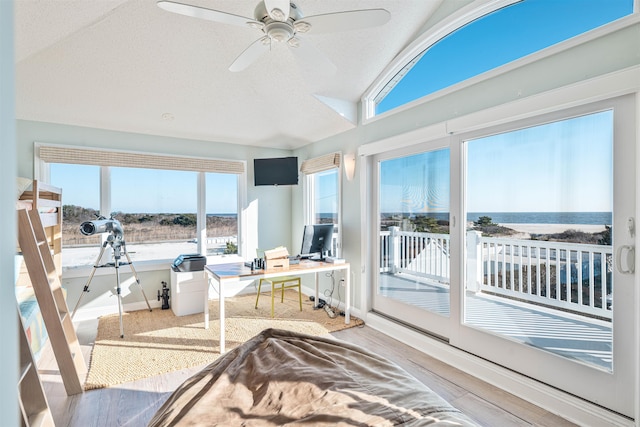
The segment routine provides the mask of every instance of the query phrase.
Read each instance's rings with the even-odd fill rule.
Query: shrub
[[[226,247],[224,251],[224,254],[236,254],[237,252],[237,245],[234,243],[230,241],[226,242]]]
[[[573,229],[566,230],[560,233],[546,234],[535,234],[531,235],[531,240],[549,241],[553,241],[569,243],[590,244],[607,245],[611,245],[611,226],[605,226],[605,230],[601,232],[589,233]]]
[[[176,216],[173,221],[174,224],[184,226],[195,226],[197,222],[196,215],[194,214],[182,214],[177,216]]]
[[[477,221],[474,222],[474,225],[478,227],[496,226],[498,224],[496,224],[492,222],[492,218],[488,216],[480,216]]]

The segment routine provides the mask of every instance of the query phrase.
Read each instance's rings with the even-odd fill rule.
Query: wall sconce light
[[[348,154],[344,154],[343,158],[344,164],[344,168],[346,179],[349,181],[353,180],[355,173],[356,158],[354,153],[350,153]]]

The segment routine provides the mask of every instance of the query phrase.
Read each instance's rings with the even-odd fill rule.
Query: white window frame
[[[443,38],[473,21],[500,9],[511,5],[522,0],[497,0],[479,6],[473,2],[457,11],[417,38],[408,46],[389,64],[372,84],[364,93],[361,99],[361,122],[366,124],[425,103],[484,81],[489,80],[530,63],[534,63],[569,49],[635,24],[639,21],[640,0],[634,0],[634,10],[632,14],[602,26],[578,35],[493,69],[399,106],[380,114],[376,114],[376,99],[389,82],[403,78],[426,50]]]
[[[533,119],[547,113],[561,114],[571,107],[588,105],[623,95],[632,94],[636,96],[636,106],[640,105],[640,65],[628,68],[551,90],[537,96],[506,103],[490,109],[479,110],[464,117],[458,117],[362,145],[357,150],[362,159],[361,175],[369,181],[362,184],[363,188],[374,186],[372,177],[375,164],[373,160],[376,155],[388,153],[400,148],[413,149],[419,144],[433,142],[441,138],[456,138],[456,135],[479,130],[493,129],[496,124],[508,124],[524,119]],[[494,379],[494,385],[507,389],[517,382],[520,395],[535,395],[540,392],[541,382],[530,380],[494,365],[481,366],[466,353],[441,346],[439,342],[424,338],[419,334],[397,329],[393,330],[409,340],[420,343],[424,349],[475,371],[479,375],[485,375]],[[610,424],[617,420],[622,425],[627,419],[577,398],[545,385],[543,392],[553,397],[547,401],[552,403],[557,413],[575,413],[586,424]],[[376,231],[375,199],[370,197],[361,206],[362,227],[363,233],[362,258],[365,263],[361,277],[361,283],[375,283],[377,253],[371,249],[378,239]],[[461,165],[453,163],[451,171],[451,222],[455,226],[459,212],[463,212],[461,191],[462,173]],[[454,230],[451,235],[452,247],[451,265],[462,265],[461,258],[465,244],[462,231]],[[372,285],[367,285],[361,296],[362,310],[367,311],[372,309],[371,300]],[[461,282],[464,278],[462,269],[451,268],[451,282]],[[368,322],[394,327],[391,323],[386,324],[384,318],[374,313],[368,317]],[[450,142],[452,157],[459,158],[460,145]],[[640,384],[640,374],[635,372],[636,390]],[[636,293],[635,301],[636,307],[640,304],[640,293]],[[452,311],[451,316],[461,318],[460,311]],[[452,336],[459,340],[460,331],[453,331]],[[640,414],[640,405],[636,410],[636,419]],[[636,176],[636,186],[640,185],[640,179]],[[636,325],[640,316],[636,309]],[[459,300],[461,295],[453,295],[452,298]],[[636,338],[635,349],[640,348]],[[639,240],[636,236],[636,247]]]
[[[362,98],[362,107],[361,111],[363,123],[376,117],[380,117],[392,111],[397,111],[417,102],[416,100],[395,108],[385,113],[376,115],[376,99],[388,84],[394,80],[399,81],[410,71],[412,67],[422,56],[425,51],[442,39],[473,21],[504,7],[509,6],[522,0],[500,0],[493,2],[489,2],[479,7],[474,2],[464,7],[438,23],[435,27],[424,33],[416,39],[399,54],[385,69],[364,94]]]
[[[228,160],[230,162],[238,162],[243,164],[243,173],[234,173],[237,177],[237,212],[238,230],[237,234],[238,250],[238,255],[243,256],[246,251],[244,235],[245,226],[243,210],[246,205],[247,191],[247,172],[246,161]],[[200,254],[206,255],[206,246],[205,242],[206,230],[206,175],[206,171],[199,171],[197,177],[197,224],[196,233],[198,237],[197,250]],[[82,149],[92,150],[91,148],[34,142],[34,178],[44,182],[50,182],[50,170],[49,163],[40,158],[40,147],[68,148],[73,150]],[[111,212],[111,166],[100,166],[100,212]],[[167,263],[173,261],[168,259],[158,259],[150,261],[141,261],[144,270],[152,270],[159,266],[166,267]],[[167,155],[160,155],[163,157],[180,159],[181,161],[193,159],[195,161],[205,160],[217,161],[224,163],[226,159]],[[154,153],[129,152],[135,154],[154,156]],[[84,275],[84,267],[72,269]],[[118,150],[118,153],[129,153],[124,150]],[[110,151],[96,148],[97,151]]]
[[[343,155],[340,153],[332,153],[340,155],[340,161],[338,167],[326,169],[311,173],[303,173],[304,219],[304,224],[314,224],[315,214],[315,179],[318,173],[325,172],[328,170],[335,169],[338,176],[337,183],[337,207],[337,219],[336,230],[333,237],[337,253],[331,255],[335,257],[342,257],[342,183],[344,166]],[[303,163],[301,170],[305,167]]]

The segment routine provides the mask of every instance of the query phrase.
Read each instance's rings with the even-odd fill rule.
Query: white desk
[[[250,279],[271,278],[289,275],[297,275],[315,273],[315,304],[319,301],[318,274],[324,272],[340,270],[345,270],[345,323],[350,324],[350,265],[347,263],[338,264],[312,261],[300,261],[300,263],[291,265],[286,269],[280,268],[269,270],[255,270],[253,271],[242,262],[222,264],[205,265],[205,271],[209,276],[209,278],[217,282],[219,286],[218,292],[219,296],[220,344],[220,353],[225,353],[225,321],[224,294],[223,290],[225,282],[243,279]],[[209,317],[208,290],[204,297],[205,330],[209,328]]]

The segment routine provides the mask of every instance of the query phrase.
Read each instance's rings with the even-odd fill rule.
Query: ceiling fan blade
[[[270,40],[268,36],[265,36],[255,41],[236,58],[229,68],[230,71],[235,72],[243,71],[263,54],[270,49]]]
[[[347,31],[368,28],[382,25],[389,21],[390,17],[390,13],[384,9],[368,9],[361,10],[331,13],[311,16],[300,19],[310,24],[312,33],[316,34]]]
[[[325,75],[332,75],[336,73],[337,68],[333,62],[322,52],[310,43],[306,42],[305,40],[297,39],[296,47],[292,47],[291,51],[292,51],[300,66],[305,72],[318,72]]]
[[[273,19],[277,21],[285,22],[288,20],[290,12],[290,0],[264,0],[264,4],[268,14]]]
[[[167,11],[188,16],[207,20],[222,23],[242,26],[246,26],[251,23],[258,25],[262,24],[251,18],[236,15],[192,5],[184,4],[166,0],[157,1],[157,5],[161,8]]]

